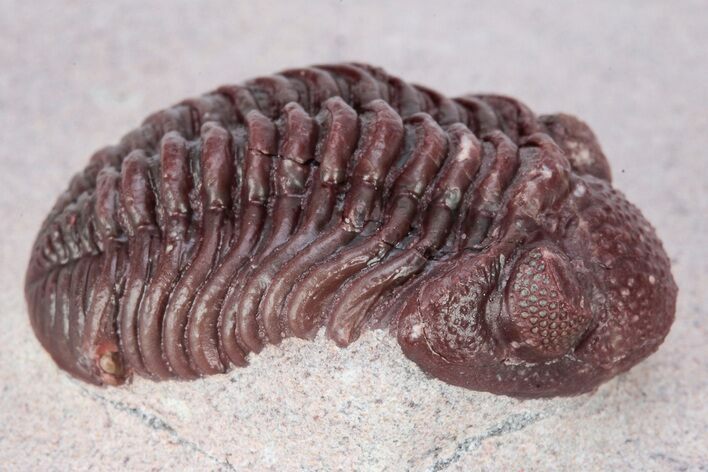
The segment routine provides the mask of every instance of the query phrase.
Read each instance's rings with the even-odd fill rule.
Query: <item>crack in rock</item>
[[[485,440],[507,434],[520,431],[546,417],[540,413],[523,413],[513,415],[479,435],[467,438],[458,444],[454,452],[447,458],[437,460],[428,470],[432,472],[438,472],[446,469],[461,459],[464,454],[480,447]]]
[[[206,451],[193,442],[181,437],[177,431],[169,424],[161,418],[138,407],[132,406],[120,401],[112,400],[98,394],[94,393],[83,387],[79,386],[84,395],[105,405],[126,413],[136,418],[141,422],[150,428],[157,431],[163,431],[170,435],[177,443],[190,449],[212,461],[217,464],[221,470],[235,471],[235,469],[228,459],[222,460]]]
[[[658,462],[664,462],[671,465],[675,470],[680,471],[685,471],[689,470],[689,465],[683,461],[662,453],[653,453],[648,456],[652,459]],[[708,467],[700,466],[699,470],[708,470]]]

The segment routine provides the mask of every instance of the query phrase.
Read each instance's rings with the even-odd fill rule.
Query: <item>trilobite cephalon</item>
[[[85,170],[73,178],[42,226],[32,252],[25,287],[32,325],[39,340],[62,369],[95,384],[119,384],[134,374],[155,379],[191,379],[245,365],[248,354],[290,336],[313,338],[321,327],[334,342],[345,347],[367,329],[389,329],[406,354],[426,372],[449,383],[473,389],[527,398],[583,393],[639,362],[658,348],[673,322],[677,290],[666,254],[648,221],[611,186],[610,168],[591,130],[576,118],[562,114],[537,117],[517,99],[494,95],[472,95],[453,100],[360,63],[295,69],[215,91],[153,114],[121,141],[94,154]]]

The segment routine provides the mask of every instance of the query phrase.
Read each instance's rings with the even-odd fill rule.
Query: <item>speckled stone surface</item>
[[[7,470],[516,470],[699,470],[708,468],[708,355],[706,320],[708,300],[708,188],[705,165],[708,146],[708,17],[702,2],[537,2],[450,3],[442,10],[427,2],[280,2],[28,2],[0,0],[0,214],[4,225],[0,234],[0,469]],[[116,139],[151,111],[214,87],[292,66],[345,60],[364,60],[452,95],[473,91],[494,91],[518,96],[539,112],[563,111],[579,115],[592,125],[613,165],[616,185],[652,220],[671,257],[680,292],[676,325],[659,352],[630,372],[601,387],[595,394],[566,399],[522,401],[467,391],[425,378],[384,333],[371,333],[345,351],[319,338],[314,344],[290,339],[279,348],[268,348],[246,369],[196,382],[156,384],[140,380],[122,389],[98,389],[72,380],[56,369],[31,332],[21,291],[31,241],[47,211],[72,174],[83,166],[93,150]]]

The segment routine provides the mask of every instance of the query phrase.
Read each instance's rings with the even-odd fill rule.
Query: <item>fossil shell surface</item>
[[[470,95],[453,100],[360,63],[292,69],[215,91],[153,114],[118,143],[95,153],[86,169],[73,178],[42,226],[33,249],[25,286],[31,321],[37,337],[62,369],[91,383],[116,385],[135,375],[158,379],[192,379],[246,365],[248,355],[291,335],[311,339],[321,328],[341,347],[354,342],[364,329],[385,329],[396,337],[405,355],[431,375],[463,387],[526,398],[583,393],[641,361],[659,347],[674,320],[676,289],[665,253],[650,224],[611,184],[610,168],[590,128],[574,117],[562,114],[537,117],[520,101],[496,95]]]

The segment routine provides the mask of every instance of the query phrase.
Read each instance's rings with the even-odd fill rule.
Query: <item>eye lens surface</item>
[[[574,275],[571,271],[569,261],[554,248],[539,246],[526,253],[517,263],[507,288],[507,312],[503,318],[503,331],[516,354],[524,360],[536,362],[559,358],[566,354],[583,334],[591,321],[590,313],[585,309],[579,285]]]

